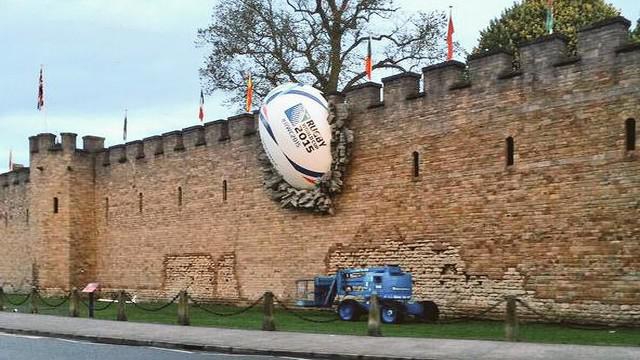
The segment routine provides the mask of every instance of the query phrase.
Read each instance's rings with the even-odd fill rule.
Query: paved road
[[[148,347],[102,344],[83,342],[72,340],[0,333],[0,360],[92,360],[117,358],[119,360],[267,360],[288,359],[292,358],[240,355],[232,355],[167,349]]]

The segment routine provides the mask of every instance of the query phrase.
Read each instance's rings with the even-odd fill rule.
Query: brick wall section
[[[32,228],[29,223],[33,221],[30,207],[30,194],[29,169],[23,168],[0,175],[0,246],[2,250],[0,258],[0,285],[7,287],[7,291],[28,291],[32,283],[32,262],[30,258],[32,251],[31,235]]]
[[[31,177],[28,190],[1,198],[5,208],[28,200],[36,221],[28,226],[33,238],[32,257],[38,262],[41,281],[47,287],[64,288],[93,277],[108,289],[127,289],[141,295],[171,297],[191,275],[203,284],[192,291],[231,298],[254,299],[269,289],[282,298],[295,296],[294,281],[348,266],[366,266],[397,263],[414,273],[416,294],[440,304],[445,315],[481,310],[506,294],[519,294],[534,306],[580,320],[637,325],[640,321],[640,224],[640,163],[637,152],[625,152],[624,122],[628,118],[640,119],[640,52],[637,46],[625,46],[627,21],[618,18],[581,33],[577,58],[567,62],[561,55],[563,39],[551,36],[525,46],[522,71],[510,73],[508,54],[498,53],[470,59],[471,83],[459,83],[462,67],[455,61],[427,68],[423,77],[454,88],[442,89],[426,84],[426,93],[416,94],[414,75],[400,82],[390,79],[388,95],[380,104],[379,87],[369,84],[347,91],[356,141],[343,195],[337,197],[334,217],[280,209],[262,189],[262,173],[256,157],[260,143],[251,118],[242,116],[102,150],[80,151],[39,151],[31,159]],[[505,166],[505,139],[510,136],[515,142],[514,166]],[[28,266],[14,269],[3,253],[0,262],[16,281]],[[420,153],[420,177],[412,177],[412,152]],[[7,243],[17,247],[22,235],[2,230]],[[50,202],[55,193],[61,198],[60,214],[51,215]],[[227,201],[222,198],[222,182],[227,180]],[[178,201],[178,186],[182,189],[182,205]],[[538,57],[536,62],[526,58],[528,53]],[[81,267],[85,275],[75,273]]]
[[[173,296],[182,290],[186,290],[193,296],[197,298],[211,298],[215,296],[215,265],[214,261],[210,255],[202,254],[191,254],[187,255],[170,255],[166,257],[164,270],[165,282],[163,286],[167,297]]]

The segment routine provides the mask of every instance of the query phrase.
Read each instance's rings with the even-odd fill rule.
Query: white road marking
[[[69,339],[57,338],[51,338],[59,341],[62,341],[72,343],[81,343],[81,341],[73,340]]]
[[[34,339],[42,339],[43,337],[27,335],[18,334],[2,333],[0,331],[0,336],[17,337],[21,338]]]
[[[182,353],[192,354],[195,352],[184,350],[174,349],[155,347],[149,347],[147,348],[158,350],[175,352]]]

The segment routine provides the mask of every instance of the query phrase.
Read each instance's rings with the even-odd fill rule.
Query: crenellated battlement
[[[410,72],[395,75],[382,79],[383,85],[370,82],[354,86],[344,91],[347,101],[358,111],[382,106],[389,107],[404,101],[419,98],[436,99],[449,96],[452,91],[468,88],[475,90],[500,92],[510,90],[503,85],[510,79],[520,77],[519,81],[511,83],[511,87],[522,87],[534,82],[545,82],[552,81],[562,75],[561,71],[570,72],[578,71],[587,76],[598,76],[602,72],[614,72],[625,66],[636,65],[640,59],[639,47],[629,42],[628,30],[631,22],[622,17],[615,17],[583,28],[578,32],[577,55],[567,54],[567,37],[562,34],[547,35],[519,45],[520,65],[518,69],[513,68],[514,59],[513,54],[501,49],[469,56],[466,64],[458,61],[449,61],[425,67],[422,71],[423,92],[419,93],[420,75]],[[379,96],[382,87],[383,97]]]
[[[225,142],[239,140],[257,133],[257,120],[258,112],[237,115],[226,119],[221,119],[190,127],[179,130],[172,131],[123,144],[119,144],[104,148],[104,138],[89,136],[84,136],[84,151],[88,152],[97,153],[97,164],[108,166],[126,162],[153,158],[163,155],[168,155],[192,150],[202,147],[215,147]],[[63,136],[63,145],[65,141]]]
[[[11,171],[4,173],[0,174],[0,188],[7,188],[11,186],[25,185],[25,184],[29,183],[30,179],[30,169],[27,167],[18,167],[20,168],[15,168]]]

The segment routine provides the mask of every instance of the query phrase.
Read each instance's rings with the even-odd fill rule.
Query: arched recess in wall
[[[513,137],[510,136],[505,139],[505,148],[506,162],[506,166],[513,166],[514,164],[514,152],[515,148],[514,141]]]
[[[222,185],[222,198],[223,202],[226,202],[227,200],[227,180],[223,180]]]
[[[105,212],[104,213],[105,221],[108,222],[109,218],[109,198],[107,197],[105,197],[105,201],[104,208]]]
[[[418,152],[416,151],[415,150],[412,154],[412,158],[413,162],[412,161],[413,166],[413,170],[412,173],[414,178],[415,178],[419,177],[420,173],[420,157]]]
[[[182,207],[183,203],[183,191],[181,186],[179,186],[177,190],[177,196],[178,206],[179,208]]]
[[[139,213],[142,213],[143,211],[143,194],[141,193],[140,192],[138,198],[139,202],[138,205],[139,209]]]
[[[636,123],[635,119],[631,118],[628,118],[625,122],[625,128],[626,150],[629,151],[634,151],[636,148]]]
[[[53,213],[58,213],[59,211],[59,201],[58,197],[54,197],[53,200]]]

